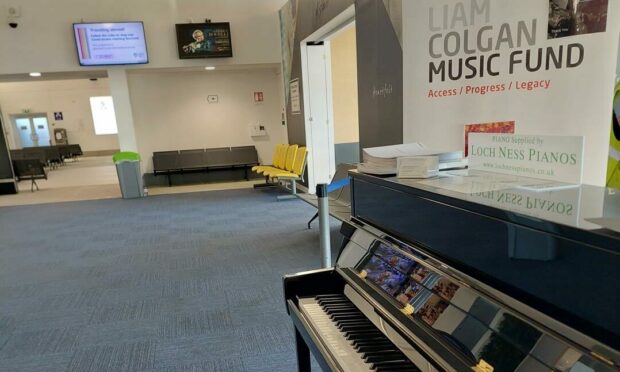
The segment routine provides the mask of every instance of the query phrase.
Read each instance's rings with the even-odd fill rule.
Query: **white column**
[[[108,73],[110,89],[113,98],[118,130],[118,138],[121,151],[131,151],[138,152],[138,148],[137,144],[131,103],[128,86],[126,69],[109,69]]]

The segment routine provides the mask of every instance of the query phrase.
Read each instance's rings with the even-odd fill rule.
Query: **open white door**
[[[308,157],[307,161],[308,167],[308,192],[314,195],[317,184],[327,184],[331,182],[335,169],[334,136],[332,105],[331,68],[328,41],[318,43],[305,43],[302,47],[302,76],[304,91],[304,104],[306,144],[308,149]]]

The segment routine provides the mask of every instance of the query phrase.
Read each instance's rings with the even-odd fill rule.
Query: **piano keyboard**
[[[410,360],[407,356],[400,351],[348,298],[341,294],[321,295],[311,298],[304,298],[299,300],[299,307],[322,337],[327,347],[338,362],[343,371],[421,371]]]

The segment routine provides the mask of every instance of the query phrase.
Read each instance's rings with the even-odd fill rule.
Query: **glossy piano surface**
[[[565,342],[538,328],[527,320],[523,320],[502,305],[495,303],[468,287],[453,280],[432,267],[423,255],[416,254],[411,247],[394,245],[375,240],[367,254],[356,266],[356,270],[364,280],[372,283],[378,290],[394,300],[393,304],[394,308],[410,305],[411,320],[423,323],[434,331],[438,337],[443,337],[456,351],[460,353],[474,365],[482,361],[491,366],[497,371],[534,371],[557,370],[610,371],[614,368],[570,346]]]
[[[552,325],[557,321],[585,336],[585,343],[595,340],[614,350],[620,349],[620,246],[620,234],[585,220],[591,218],[620,218],[620,193],[591,186],[586,186],[549,192],[536,192],[517,189],[504,189],[465,194],[411,180],[385,179],[352,172],[352,214],[355,219],[373,226],[407,244],[415,245],[420,251],[462,273],[499,295],[506,295],[529,308],[548,316]],[[379,286],[397,301],[414,301],[417,314],[433,327],[437,316],[448,311],[467,311],[460,304],[450,302],[459,296],[461,289],[429,277],[414,273],[402,262],[401,270],[387,268],[389,280],[383,278]],[[488,322],[493,310],[480,303],[471,305],[481,309],[479,316],[463,315],[468,327],[479,333],[488,328],[501,335],[514,324],[509,316]],[[471,340],[453,336],[476,357],[483,351],[471,345]],[[377,274],[371,272],[379,263],[376,258],[367,257],[368,279]],[[529,345],[527,340],[513,340],[517,350],[522,350]]]

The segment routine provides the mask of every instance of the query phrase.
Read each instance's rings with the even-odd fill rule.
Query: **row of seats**
[[[154,174],[166,174],[168,177],[169,185],[172,186],[171,174],[189,171],[196,171],[207,170],[217,168],[227,168],[244,167],[246,172],[246,179],[248,178],[247,169],[251,166],[258,164],[258,155],[255,146],[241,146],[237,147],[229,147],[167,151],[153,152],[153,166]]]
[[[279,184],[281,181],[290,182],[292,195],[296,195],[296,182],[302,180],[304,175],[307,157],[307,149],[303,146],[283,144],[277,144],[275,150],[272,165],[255,166],[251,170],[265,177],[267,186]]]
[[[31,180],[31,192],[34,191],[34,187],[39,190],[36,180],[41,179],[47,180],[47,171],[44,165],[40,160],[35,158],[29,159],[12,159],[12,163],[14,171],[15,176],[18,181],[27,180]]]
[[[28,147],[18,150],[10,150],[12,160],[37,159],[42,163],[52,168],[63,163],[65,159],[74,159],[83,154],[80,144],[72,144],[70,145],[58,145],[34,147]]]
[[[47,168],[52,169],[63,163],[67,159],[75,159],[83,154],[80,144],[73,144],[71,145],[60,145],[33,147],[28,147],[18,150],[10,150],[14,173],[18,181],[27,180],[31,180],[31,192],[34,188],[39,189],[36,180],[41,179],[47,179]]]

